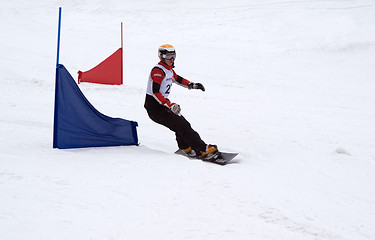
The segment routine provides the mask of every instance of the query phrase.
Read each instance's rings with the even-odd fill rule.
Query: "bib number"
[[[166,94],[170,94],[170,90],[171,86],[170,84],[166,86],[166,91],[165,92]]]

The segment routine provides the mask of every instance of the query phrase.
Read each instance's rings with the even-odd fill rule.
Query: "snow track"
[[[374,106],[375,6],[372,0],[302,1],[237,0],[231,1],[153,1],[149,0],[131,1],[63,1],[61,50],[60,61],[76,79],[76,71],[91,69],[120,46],[120,22],[124,21],[124,86],[106,86],[83,83],[78,85],[90,102],[103,114],[137,121],[140,146],[60,150],[52,148],[54,89],[58,3],[54,0],[3,2],[0,12],[0,82],[0,235],[2,240],[79,239],[107,240],[138,239],[160,239],[227,240],[232,239],[375,240],[375,117]],[[235,162],[224,167],[186,159],[173,153],[176,149],[173,132],[151,122],[142,106],[149,72],[157,62],[157,47],[165,42],[174,45],[177,51],[176,72],[187,79],[205,84],[206,93],[173,86],[170,98],[181,105],[182,113],[206,142],[218,145],[224,151],[240,153]]]

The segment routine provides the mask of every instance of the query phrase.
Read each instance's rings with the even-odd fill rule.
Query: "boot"
[[[188,155],[188,156],[193,158],[197,156],[196,152],[190,147],[189,148],[183,149],[180,150],[182,151]]]
[[[201,150],[199,158],[203,159],[204,160],[210,160],[216,157],[217,153],[218,155],[219,153],[218,149],[216,145],[207,145],[206,147],[206,151],[202,152]]]

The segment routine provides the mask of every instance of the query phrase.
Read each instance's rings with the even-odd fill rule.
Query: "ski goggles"
[[[172,58],[175,59],[176,59],[176,53],[174,52],[172,53],[161,54],[161,57],[165,59],[171,60]]]

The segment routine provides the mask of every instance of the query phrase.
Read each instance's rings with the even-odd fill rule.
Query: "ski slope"
[[[40,239],[69,240],[171,239],[216,240],[242,239],[285,240],[368,240],[375,239],[375,67],[375,2],[371,0],[288,0],[178,1],[156,0],[30,1],[2,1],[0,11],[0,53],[0,235],[2,240]],[[138,122],[139,146],[60,150],[52,148],[54,94],[58,8],[62,6],[62,27],[60,60],[76,80],[78,69],[86,72],[120,47],[120,22],[124,22],[124,86],[111,86],[83,83],[78,85],[90,102],[102,113],[112,117],[120,117]],[[169,99],[181,105],[182,113],[206,142],[218,145],[220,149],[239,153],[232,165],[222,166],[187,159],[173,154],[177,148],[173,133],[149,120],[143,105],[149,72],[158,61],[156,48],[165,42],[174,45],[177,51],[175,72],[191,81],[204,83],[207,92],[190,90],[174,85]]]

